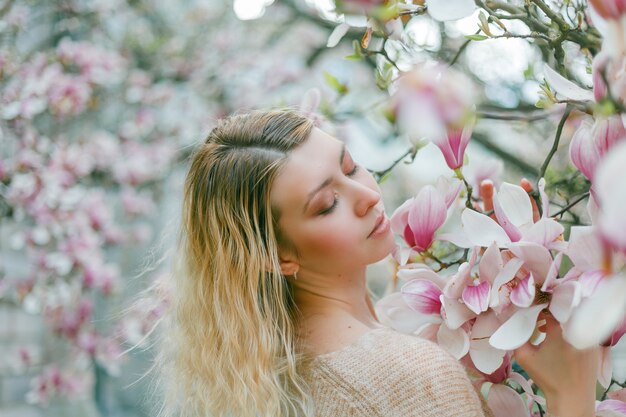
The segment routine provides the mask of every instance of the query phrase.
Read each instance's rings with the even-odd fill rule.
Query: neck
[[[307,274],[298,274],[297,280],[293,281],[295,302],[301,314],[301,322],[308,323],[326,321],[348,317],[357,320],[370,327],[378,323],[371,299],[366,286],[365,269],[349,274],[343,274],[311,276]]]

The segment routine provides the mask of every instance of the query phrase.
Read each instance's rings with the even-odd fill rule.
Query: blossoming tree
[[[336,1],[338,24],[327,44],[334,47],[345,33],[362,33],[361,41],[355,41],[353,59],[376,56],[375,81],[390,94],[383,110],[392,124],[413,143],[411,158],[426,143],[437,145],[451,174],[421,189],[394,212],[391,226],[402,241],[395,253],[398,285],[375,306],[380,319],[397,330],[423,336],[440,344],[467,366],[496,416],[528,416],[534,413],[543,415],[545,400],[515,361],[515,351],[528,342],[538,346],[546,338],[546,320],[557,320],[567,341],[580,350],[600,344],[603,349],[598,382],[604,388],[596,413],[626,413],[623,390],[613,389],[624,384],[611,378],[610,350],[626,332],[626,210],[626,186],[622,170],[626,162],[626,136],[623,98],[626,8],[618,1],[565,2],[536,0],[513,2],[487,1]],[[532,120],[542,113],[559,117],[551,148],[531,179],[519,178],[517,183],[499,182],[493,171],[471,179],[465,177],[466,150],[476,124],[492,118]],[[522,38],[543,52],[544,62],[537,78],[540,95],[531,114],[522,115],[502,109],[494,113],[478,92],[482,87],[468,76],[459,58],[469,44],[500,39]],[[469,34],[448,58],[438,50],[428,54],[414,49],[407,29],[416,17],[425,15],[440,23],[463,19],[475,21],[474,32]],[[568,154],[576,172],[549,170],[567,124],[573,131]],[[591,86],[575,74],[591,72]],[[550,182],[572,182],[570,186],[556,188]],[[581,204],[587,201],[587,213],[581,213]]]

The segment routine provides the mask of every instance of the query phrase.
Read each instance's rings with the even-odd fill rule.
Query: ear
[[[298,271],[300,267],[298,263],[292,260],[285,260],[281,258],[280,263],[281,273],[286,276],[290,276],[293,275],[298,272]]]

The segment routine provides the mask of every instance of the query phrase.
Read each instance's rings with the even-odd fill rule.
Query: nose
[[[355,210],[356,215],[360,217],[365,216],[369,212],[370,208],[378,204],[381,199],[381,195],[379,191],[368,186],[360,183],[356,183],[356,187],[355,194],[356,197]]]

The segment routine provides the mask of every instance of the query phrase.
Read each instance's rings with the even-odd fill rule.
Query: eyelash
[[[320,215],[326,215],[331,213],[336,207],[338,203],[338,200],[335,193],[335,197],[332,205],[329,207],[325,209],[320,212]],[[358,171],[359,170],[359,166],[355,164],[355,165],[352,171],[344,175],[351,177],[355,175]]]

